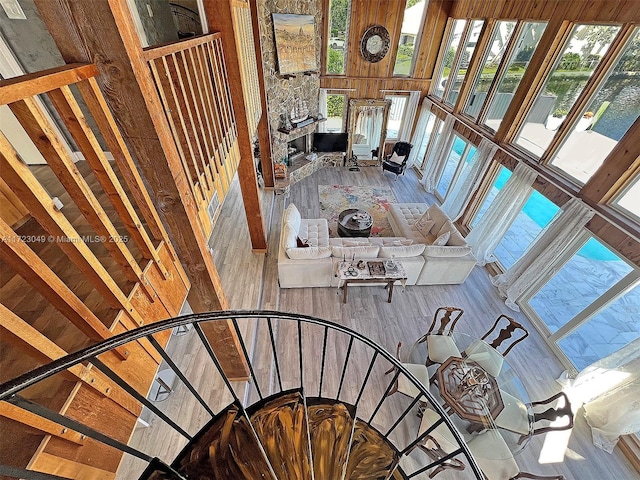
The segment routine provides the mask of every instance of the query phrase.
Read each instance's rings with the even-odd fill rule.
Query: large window
[[[487,113],[483,121],[486,126],[495,131],[497,131],[511,102],[514,93],[519,85],[528,66],[531,58],[539,42],[546,27],[546,23],[531,22],[527,22],[523,24],[507,63],[496,83],[495,93],[493,95],[487,108]]]
[[[637,222],[640,222],[640,177],[634,180],[628,187],[624,189],[618,197],[612,203],[613,206]]]
[[[394,67],[393,75],[408,76],[412,74],[416,51],[418,46],[419,36],[422,29],[426,0],[407,0],[403,20]]]
[[[461,137],[456,134],[448,157],[441,174],[436,189],[436,195],[440,200],[444,201],[451,186],[464,169],[465,165],[469,165],[476,149],[469,141]]]
[[[614,68],[609,70],[608,75],[581,114],[577,122],[552,160],[551,165],[558,168],[580,183],[586,183],[600,166],[622,137],[640,115],[640,26],[635,31]]]
[[[348,33],[350,6],[350,0],[330,0],[329,5],[329,20],[328,31],[326,65],[326,73],[332,75],[345,75],[346,53],[347,49],[346,40],[348,37]]]
[[[387,134],[386,139],[390,141],[397,140],[402,129],[408,98],[406,95],[386,95],[384,99],[391,100],[391,104],[387,124]]]
[[[346,109],[346,95],[342,94],[328,94],[326,96],[326,105],[327,119],[324,123],[324,132],[339,133],[344,132],[345,117]]]
[[[509,41],[516,25],[515,21],[502,21],[497,23],[488,48],[486,49],[482,69],[476,77],[469,100],[465,108],[465,113],[476,119],[486,98],[487,94],[507,49]]]
[[[484,22],[481,20],[473,20],[466,32],[465,38],[450,73],[450,77],[445,90],[445,102],[451,105],[455,104],[465,77],[479,37]]]
[[[450,76],[450,72],[453,66],[462,37],[463,33],[465,32],[466,20],[457,19],[453,21],[452,26],[444,52],[445,52],[443,61],[441,62],[438,74],[433,76],[436,80],[432,89],[434,96],[441,99],[444,97],[444,93]]]
[[[424,170],[428,156],[434,147],[443,123],[436,115],[429,111],[427,121],[421,143],[413,148],[418,148],[416,156],[417,162],[421,171]]]
[[[538,157],[542,156],[551,142],[558,128],[581,93],[603,56],[607,51],[619,29],[619,26],[588,25],[577,25],[573,30],[561,54],[556,61],[552,71],[528,113],[516,139],[516,144]]]
[[[640,271],[627,263],[585,229],[583,234],[567,250],[562,261],[562,267],[552,273],[552,277],[541,279],[519,303],[526,313],[536,321],[542,331],[547,333],[547,341],[558,346],[572,365],[579,370],[616,351],[640,336]]]

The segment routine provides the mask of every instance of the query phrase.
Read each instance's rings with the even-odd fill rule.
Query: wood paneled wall
[[[510,19],[548,20],[556,16],[568,21],[604,21],[627,22],[638,21],[638,9],[640,5],[639,0],[547,0],[543,1],[537,0],[456,0],[451,11],[451,16],[455,18],[485,18]]]
[[[434,0],[427,2],[424,25],[416,55],[413,77],[394,77],[393,72],[397,49],[398,40],[400,36],[406,0],[352,0],[348,37],[345,44],[347,49],[346,67],[345,76],[321,75],[321,88],[350,90],[349,98],[383,98],[386,90],[420,90],[423,95],[427,93],[449,13],[453,4],[452,0]],[[377,63],[369,63],[360,55],[360,39],[367,28],[375,24],[386,26],[391,38],[391,47],[385,58]],[[325,16],[323,30],[328,39],[327,14]],[[324,13],[329,11],[329,0],[323,0]],[[327,46],[323,44],[323,72]]]

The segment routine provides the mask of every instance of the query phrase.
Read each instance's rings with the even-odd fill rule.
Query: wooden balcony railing
[[[48,163],[45,167],[25,164],[3,123],[0,134],[0,205],[12,204],[12,208],[0,210],[0,343],[0,381],[7,380],[57,358],[126,331],[178,314],[190,284],[96,81],[97,70],[94,65],[76,64],[0,81],[0,105],[7,105],[28,137]],[[46,473],[70,475],[74,478],[113,478],[121,457],[103,445],[61,431],[44,419],[14,406],[0,402],[0,452],[10,452],[13,464]],[[132,403],[119,386],[88,364],[71,368],[64,377],[50,379],[45,388],[29,391],[28,397],[70,417],[85,415],[87,411],[110,412],[87,416],[94,428],[110,435],[129,437],[141,409]],[[114,350],[100,358],[145,396],[162,359],[147,339]],[[84,160],[79,162],[48,116],[38,96],[54,107],[54,114]],[[164,345],[168,339],[168,332],[157,339]],[[89,467],[88,458],[103,459]],[[62,200],[62,207],[52,197]]]
[[[211,233],[212,220],[208,207],[215,194],[222,203],[239,163],[238,138],[227,80],[221,41],[219,34],[211,34],[144,50],[144,56],[147,61],[158,90],[189,186],[198,205],[199,215],[205,238]]]
[[[247,0],[237,0],[233,2],[234,31],[238,48],[238,58],[240,62],[244,102],[246,106],[247,120],[249,131],[252,135],[256,134],[258,123],[262,114],[256,56],[250,8]]]

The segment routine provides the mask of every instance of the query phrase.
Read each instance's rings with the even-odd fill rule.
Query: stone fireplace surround
[[[319,107],[319,92],[320,84],[319,73],[305,74],[301,73],[291,76],[282,76],[278,74],[278,69],[272,18],[272,13],[286,13],[311,15],[315,16],[316,40],[316,62],[320,66],[320,59],[322,30],[322,0],[259,0],[257,4],[258,8],[258,19],[260,27],[260,45],[262,53],[266,96],[272,146],[272,162],[276,163],[287,157],[288,143],[314,132],[318,124],[317,122],[300,128],[296,128],[286,133],[277,130],[281,125],[281,114],[289,116],[297,99],[305,101],[309,108],[309,114],[317,118]]]

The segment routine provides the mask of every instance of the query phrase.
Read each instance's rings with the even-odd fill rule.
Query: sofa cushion
[[[282,236],[282,245],[285,250],[291,248],[297,248],[297,243],[298,231],[293,227],[291,223],[283,223],[282,228],[283,229]]]
[[[352,247],[332,246],[331,248],[333,257],[341,258],[345,258],[350,261],[354,256],[358,259],[372,259],[377,258],[381,247],[374,245],[370,245],[366,246],[356,246]]]
[[[432,233],[436,236],[436,238],[441,236],[445,233],[453,231],[451,230],[456,230],[452,223],[450,221],[446,221],[436,233],[435,229]]]
[[[467,246],[467,243],[463,236],[458,231],[455,227],[451,230],[451,234],[449,239],[446,245],[451,246],[458,246],[463,247]]]
[[[437,246],[445,246],[450,237],[450,231],[446,231],[440,235],[433,241],[432,245]]]
[[[435,221],[435,223],[432,229],[432,232],[439,232],[443,225],[449,221],[448,217],[441,209],[438,205],[435,204],[430,206],[427,210],[431,219]]]
[[[436,257],[462,257],[471,253],[471,248],[468,246],[448,246],[426,245],[424,250],[425,256]]]
[[[326,246],[324,247],[290,248],[286,250],[287,255],[290,259],[303,260],[308,259],[329,258],[331,255],[331,248]]]
[[[414,245],[402,246],[384,246],[380,248],[379,257],[382,258],[391,258],[393,255],[397,258],[403,258],[419,256],[424,252],[425,248],[425,244],[412,244]]]
[[[325,247],[329,246],[329,231],[327,219],[302,219],[298,233],[299,238],[307,239],[307,243],[312,246]]]
[[[288,223],[292,225],[296,232],[299,230],[301,222],[301,216],[296,206],[292,202],[285,210],[283,216],[283,223]]]

